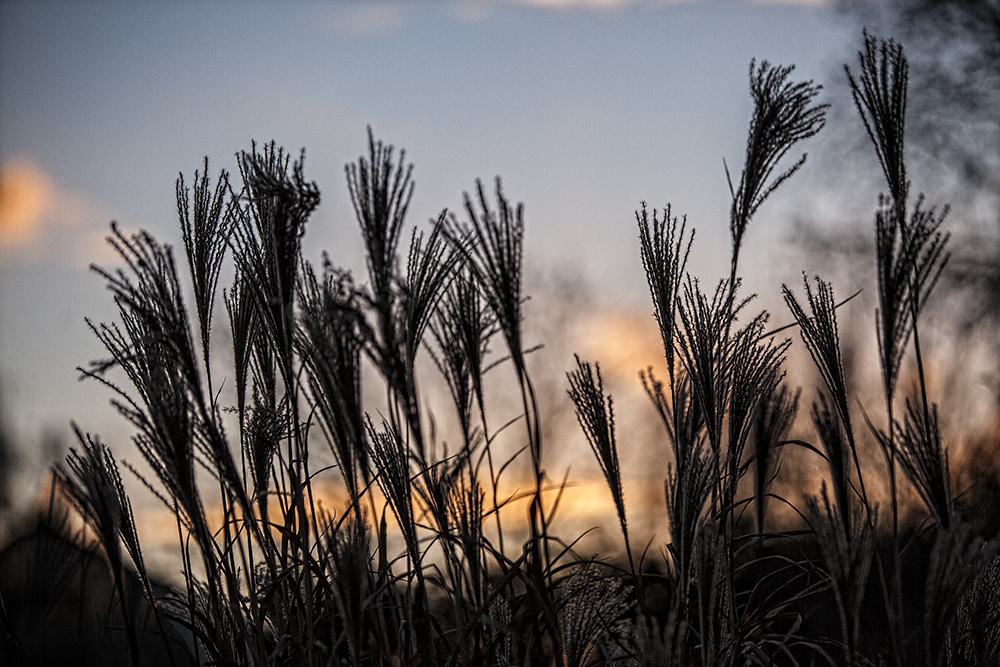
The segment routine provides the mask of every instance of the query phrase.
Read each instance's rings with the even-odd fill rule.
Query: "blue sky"
[[[828,84],[823,100],[846,104],[840,66],[860,45],[860,27],[825,3],[692,0],[688,2],[441,0],[437,2],[248,3],[203,2],[71,3],[0,1],[0,147],[6,226],[0,225],[0,380],[14,428],[30,440],[49,428],[64,433],[71,417],[88,429],[105,432],[115,423],[102,388],[77,381],[74,368],[101,354],[82,318],[109,321],[115,314],[101,280],[86,269],[90,262],[115,265],[102,240],[113,218],[128,232],[144,227],[166,242],[178,243],[173,183],[181,170],[188,180],[207,154],[213,171],[235,169],[234,152],[273,139],[294,153],[306,148],[306,176],[318,182],[324,198],[305,238],[305,255],[315,260],[325,248],[337,263],[362,271],[360,243],[344,183],[343,166],[366,150],[366,125],[415,163],[416,194],[410,210],[411,224],[423,224],[443,208],[459,209],[462,193],[500,174],[508,197],[525,203],[529,263],[568,268],[595,294],[648,311],[633,218],[640,199],[658,208],[669,202],[699,230],[692,265],[698,274],[714,280],[728,266],[728,194],[722,158],[739,173],[751,107],[746,85],[750,58],[797,65],[795,76]],[[772,224],[771,238],[780,238],[792,218],[816,215],[816,204],[790,195],[764,205],[757,224]],[[747,262],[765,268],[770,260],[752,229]],[[809,143],[810,161],[801,178],[816,181],[823,164]],[[862,199],[870,207],[878,183]]]

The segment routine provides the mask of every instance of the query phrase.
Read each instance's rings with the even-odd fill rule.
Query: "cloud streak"
[[[323,29],[339,36],[360,39],[383,37],[397,32],[405,26],[410,16],[411,4],[400,0],[369,0],[362,2],[324,8],[318,20]],[[700,3],[708,0],[453,0],[445,8],[454,18],[465,23],[478,23],[488,19],[500,8],[514,5],[548,11],[580,10],[597,12],[619,10],[631,7],[651,7]],[[777,5],[816,7],[831,6],[836,0],[734,0],[732,4]]]
[[[373,0],[368,2],[362,2],[339,5],[325,8],[320,19],[322,25],[331,32],[344,37],[361,38],[379,37],[394,33],[404,25],[406,20],[405,3],[387,0]]]
[[[617,9],[632,6],[651,6],[694,3],[704,0],[504,0],[505,2],[531,6],[540,8],[557,10],[566,9],[579,9],[602,10]],[[801,5],[814,7],[832,5],[833,0],[743,0],[750,3],[761,4]]]

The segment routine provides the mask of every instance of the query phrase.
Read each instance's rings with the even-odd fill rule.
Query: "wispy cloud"
[[[15,156],[0,164],[0,259],[9,260],[15,258],[28,262],[57,261],[70,265],[85,265],[108,256],[109,251],[105,242],[109,222],[113,217],[108,210],[84,194],[61,186],[28,156]]]
[[[324,29],[341,36],[357,38],[382,37],[397,31],[406,25],[413,5],[401,0],[359,0],[353,2],[321,7],[319,25]],[[568,10],[603,11],[623,9],[630,7],[651,7],[702,2],[708,0],[452,0],[442,5],[453,18],[465,23],[477,23],[488,19],[504,6],[517,5],[552,11]],[[832,5],[836,0],[733,0],[733,4],[765,5],[769,4],[796,5],[815,7]]]
[[[632,6],[651,6],[698,2],[703,0],[502,0],[507,2],[547,9],[559,10],[564,9],[581,9],[602,10],[617,9]],[[759,4],[781,4],[815,6],[822,6],[831,5],[834,0],[742,0],[746,3]]]
[[[406,18],[405,4],[399,1],[381,0],[369,0],[361,2],[342,3],[323,7],[320,11],[320,24],[322,28],[341,36],[360,38],[377,37],[393,33],[405,24]]]
[[[635,0],[512,0],[516,3],[549,9],[567,9],[572,8],[595,9],[612,9],[622,7],[633,4],[640,4]],[[685,1],[683,0],[671,0],[674,1]]]
[[[446,7],[452,17],[463,23],[477,23],[485,20],[492,16],[496,4],[496,0],[452,0]]]
[[[832,7],[836,0],[745,0],[748,2],[755,4],[795,5],[799,5],[811,7]]]

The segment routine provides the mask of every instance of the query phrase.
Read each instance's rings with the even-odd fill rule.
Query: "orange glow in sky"
[[[44,217],[51,207],[52,193],[52,185],[48,176],[27,159],[22,157],[15,157],[4,163],[0,169],[0,251],[24,246],[30,243],[35,236]]]

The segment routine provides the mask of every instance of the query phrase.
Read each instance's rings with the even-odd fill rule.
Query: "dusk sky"
[[[501,175],[508,198],[525,203],[528,265],[564,268],[600,299],[648,316],[647,293],[639,257],[634,212],[642,199],[658,209],[668,202],[698,230],[691,269],[714,282],[728,266],[728,191],[722,159],[738,179],[751,109],[746,75],[752,58],[797,66],[793,77],[825,84],[822,100],[851,111],[842,68],[861,45],[861,26],[854,18],[820,2],[564,0],[442,0],[435,2],[252,3],[196,2],[82,3],[0,2],[0,193],[0,384],[11,427],[26,442],[50,431],[66,435],[70,418],[92,431],[111,433],[120,421],[107,406],[108,392],[94,383],[78,383],[76,367],[102,355],[83,318],[109,322],[116,315],[109,294],[87,265],[117,266],[103,239],[113,218],[129,233],[144,227],[166,243],[180,244],[173,183],[181,171],[189,183],[207,154],[211,172],[236,171],[235,152],[272,139],[294,154],[306,148],[305,175],[319,184],[323,200],[304,237],[304,254],[314,261],[327,249],[335,262],[363,274],[360,239],[345,188],[343,166],[366,151],[366,125],[415,164],[410,224],[424,226],[444,208],[459,210],[463,192]],[[829,219],[829,195],[806,197],[803,189],[828,177],[837,150],[823,154],[820,136],[796,149],[810,152],[808,165],[759,213],[746,244],[747,266],[765,276],[759,287],[777,294],[782,280],[795,279],[802,265],[773,273],[771,249],[789,234],[792,219]],[[874,179],[863,191],[842,194],[845,210],[858,203],[871,211],[880,185]]]

